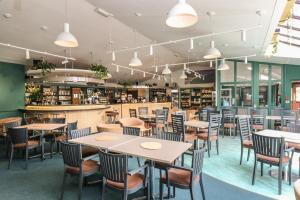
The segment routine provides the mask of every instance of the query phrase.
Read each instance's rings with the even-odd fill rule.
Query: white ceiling
[[[253,0],[249,1],[241,0],[188,0],[187,2],[194,7],[199,16],[199,21],[194,27],[183,29],[174,29],[166,26],[165,21],[167,13],[176,2],[175,0],[68,0],[68,17],[66,14],[65,1],[61,0],[0,0],[0,42],[7,43],[44,51],[64,55],[64,49],[53,44],[56,37],[63,29],[63,23],[69,21],[71,31],[78,39],[79,47],[72,49],[71,55],[76,58],[74,65],[82,68],[93,62],[101,62],[108,67],[115,80],[142,80],[142,74],[131,76],[129,71],[120,70],[121,73],[116,73],[114,68],[110,67],[111,55],[107,54],[109,47],[109,34],[113,40],[113,49],[118,49],[151,43],[155,41],[160,42],[217,32],[253,26],[263,24],[262,28],[247,32],[247,42],[241,42],[239,32],[211,38],[206,38],[195,41],[195,49],[188,54],[189,43],[181,43],[155,48],[156,64],[174,63],[184,61],[202,59],[204,52],[208,47],[210,39],[215,39],[217,47],[221,50],[224,56],[236,56],[256,53],[262,55],[263,50],[269,42],[284,7],[284,1],[278,0]],[[21,63],[25,63],[25,52],[0,46],[0,60]],[[140,69],[154,72],[152,66],[154,62],[153,56],[149,56],[149,48],[139,51],[144,64]],[[116,63],[127,66],[129,61],[132,56],[132,52],[118,53]],[[97,7],[112,13],[114,17],[104,17],[95,11]],[[215,11],[217,15],[210,19],[206,14],[207,11]],[[266,13],[261,17],[255,14],[257,10],[262,10]],[[134,43],[133,29],[137,30],[136,45]],[[12,17],[8,19],[4,18],[3,13],[11,13]],[[50,61],[59,63],[62,61],[48,57]],[[46,25],[49,29],[45,32],[39,28]],[[253,60],[265,60],[261,55]],[[274,58],[273,62],[282,62],[278,58]],[[30,55],[34,58],[40,58],[40,55]],[[138,17],[134,14],[140,12],[142,16]],[[93,59],[89,53],[93,51]]]

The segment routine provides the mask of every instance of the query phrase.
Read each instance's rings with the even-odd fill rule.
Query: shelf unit
[[[213,106],[214,103],[213,90],[215,88],[211,87],[205,87],[201,88],[181,88],[180,91],[180,96],[181,104],[180,104],[182,109],[197,109],[209,106]]]
[[[191,90],[189,89],[180,89],[180,96],[181,108],[183,109],[187,109],[191,107]]]

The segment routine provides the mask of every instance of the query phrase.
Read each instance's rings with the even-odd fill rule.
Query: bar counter
[[[156,109],[161,109],[165,107],[171,108],[171,102],[167,102],[165,103],[133,103],[121,104],[99,105],[94,105],[90,104],[84,105],[44,105],[40,106],[30,105],[25,107],[22,111],[29,115],[37,115],[40,117],[50,118],[53,117],[65,117],[67,122],[71,122],[78,121],[78,128],[92,127],[92,132],[97,132],[97,126],[102,123],[107,123],[108,119],[106,115],[106,111],[117,111],[119,114],[117,120],[121,118],[129,117],[129,109],[136,109],[138,114],[138,107],[148,107],[149,113]]]

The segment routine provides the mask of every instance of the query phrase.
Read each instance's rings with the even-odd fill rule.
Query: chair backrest
[[[171,116],[172,120],[172,125],[173,133],[181,134],[182,136],[182,140],[185,141],[185,133],[184,116],[182,115],[177,115],[172,114]]]
[[[253,133],[252,135],[252,139],[255,155],[259,154],[265,156],[271,157],[280,158],[285,155],[284,154],[285,142],[283,137],[272,137],[260,135]]]
[[[7,133],[9,140],[12,144],[16,144],[27,143],[28,139],[28,133],[27,128],[8,128],[7,131]]]
[[[210,115],[211,113],[216,112],[215,108],[210,107],[208,108],[204,108],[200,110],[199,109],[198,115],[199,113],[199,120],[202,121],[209,121]]]
[[[125,183],[127,180],[128,163],[128,159],[126,155],[120,154],[115,154],[107,153],[103,151],[99,151],[99,157],[101,165],[100,165],[103,176],[104,177],[109,180],[116,182]]]
[[[130,117],[132,117],[137,118],[137,114],[136,109],[129,109],[129,113]]]
[[[248,115],[249,113],[248,114],[248,109],[244,107],[238,107],[237,110],[237,114],[240,115]]]
[[[178,110],[180,111],[176,111],[175,114],[176,115],[182,115],[183,117],[183,119],[185,122],[187,117],[186,116],[186,111],[184,110]]]
[[[141,115],[147,115],[148,113],[148,107],[138,107],[138,114]]]
[[[250,115],[250,122],[251,126],[256,125],[261,125],[265,127],[266,125],[266,116],[268,112],[268,110],[263,108],[251,108],[249,109]],[[253,127],[252,129],[254,129]]]
[[[6,123],[3,125],[3,131],[6,132],[7,132],[9,128],[13,128],[16,127],[21,126],[21,124],[22,120],[16,120],[18,121],[14,121]]]
[[[77,127],[78,121],[74,121],[76,122],[71,122],[67,124],[67,137],[70,138],[71,138],[71,134],[70,136],[71,132],[72,131],[77,129]]]
[[[65,165],[75,167],[80,167],[82,162],[81,144],[73,144],[65,142],[61,142],[61,150],[63,158],[63,161]]]
[[[245,140],[251,140],[251,132],[249,119],[246,117],[242,117],[244,118],[239,118],[238,121],[240,133],[240,138],[242,143]]]
[[[156,126],[160,124],[166,124],[167,122],[167,118],[166,111],[162,109],[156,109],[155,112],[155,118]]]
[[[230,108],[225,108],[227,109],[222,109],[222,120],[223,124],[228,123],[232,124],[235,123],[235,115],[236,111],[234,109]]]
[[[73,139],[81,137],[87,136],[91,134],[91,127],[86,127],[88,128],[85,128],[73,130],[70,131],[70,135],[69,139]]]
[[[120,124],[124,127],[131,126],[144,126],[144,121],[140,119],[136,118],[132,118],[134,117],[130,118],[123,118],[119,120]]]
[[[296,127],[298,124],[298,112],[294,110],[286,109],[282,109],[281,112],[281,128],[283,131],[296,132]]]
[[[203,149],[193,150],[192,165],[193,172],[192,170],[192,176],[194,177],[200,174],[201,173],[202,173],[204,157],[206,150],[205,148],[201,148]]]
[[[167,107],[163,107],[163,109],[165,112],[166,117],[166,121],[168,121],[169,113],[169,108]]]
[[[140,136],[140,128],[132,127],[123,127],[123,134],[126,135]]]
[[[220,114],[218,114],[212,113],[211,115],[210,113],[209,122],[208,132],[208,136],[209,138],[212,133],[217,133],[218,136],[219,134],[219,130],[221,118]]]
[[[53,123],[64,124],[66,123],[66,118],[50,118],[49,121],[49,123]]]
[[[175,133],[171,132],[161,132],[157,134],[156,137],[158,139],[167,140],[180,142],[184,140],[183,139],[182,134]]]

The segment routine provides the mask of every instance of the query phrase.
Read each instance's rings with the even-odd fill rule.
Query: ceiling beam
[[[278,27],[279,27],[292,30],[299,31],[300,31],[300,28],[296,27],[292,27],[291,25],[291,27],[284,25],[278,25]]]
[[[300,48],[300,45],[299,44],[291,43],[284,41],[281,40],[278,42],[282,43],[293,46]]]
[[[300,37],[294,36],[290,35],[292,36],[285,34],[279,33],[279,35],[284,37],[291,38],[297,40],[299,40],[300,42]]]

